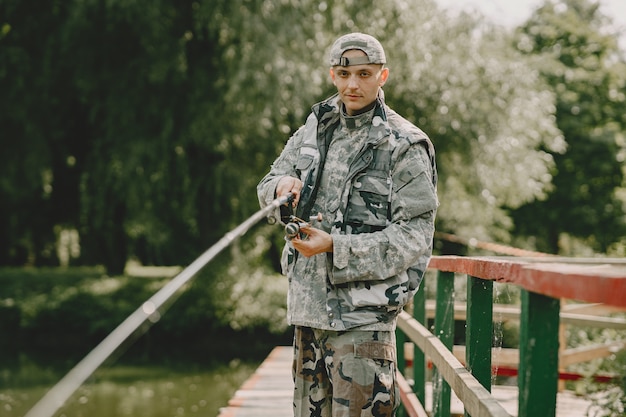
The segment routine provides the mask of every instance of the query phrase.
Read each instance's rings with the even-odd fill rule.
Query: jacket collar
[[[376,100],[373,116],[372,123],[369,134],[368,142],[376,145],[382,142],[387,138],[391,131],[387,118],[387,109],[384,100],[384,95],[381,90]],[[312,106],[312,110],[323,130],[324,129],[339,122],[341,107],[341,102],[338,93]]]

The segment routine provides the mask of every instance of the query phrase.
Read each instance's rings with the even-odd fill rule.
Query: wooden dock
[[[280,346],[273,349],[272,351],[255,372],[240,388],[229,402],[227,407],[222,408],[218,417],[293,417],[292,401],[293,391],[293,384],[291,372],[292,366],[292,347]]]
[[[293,417],[292,405],[293,383],[291,374],[292,362],[292,348],[288,346],[277,346],[272,351],[255,372],[236,392],[226,407],[222,408],[218,417]],[[566,391],[558,393],[557,400],[557,417],[585,417],[591,402]],[[505,386],[492,386],[492,394],[512,416],[517,416],[517,387]],[[463,416],[463,405],[452,391],[451,412],[453,416]],[[430,412],[432,405],[430,400],[432,396],[431,384],[428,382],[426,389],[426,410]]]

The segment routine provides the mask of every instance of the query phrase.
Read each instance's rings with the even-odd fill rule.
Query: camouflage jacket
[[[318,227],[330,233],[333,239],[333,253],[321,254],[308,258],[299,255],[287,241],[282,258],[283,273],[289,278],[288,319],[290,324],[330,330],[344,330],[358,327],[362,330],[394,330],[397,315],[418,289],[432,252],[435,213],[438,205],[436,190],[437,178],[433,146],[426,134],[393,111],[379,98],[366,123],[351,137],[337,145],[332,141],[345,132],[345,115],[341,115],[340,104],[336,95],[314,106],[306,122],[289,140],[269,172],[260,182],[257,190],[261,206],[267,206],[275,197],[276,184],[284,176],[293,176],[301,179],[304,185],[295,215],[303,219],[320,210],[324,219]],[[280,220],[278,210],[273,216]],[[332,172],[341,173],[332,178]]]

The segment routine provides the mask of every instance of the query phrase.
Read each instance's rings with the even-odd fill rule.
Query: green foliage
[[[32,269],[2,268],[0,272],[0,286],[3,290],[0,306],[0,328],[5,336],[0,344],[0,353],[7,358],[20,352],[45,353],[48,357],[70,359],[87,353],[164,285],[171,277],[162,275],[147,277],[127,276],[107,277],[101,270],[84,268],[50,268],[39,270]],[[123,344],[120,353],[132,345],[128,358],[145,359],[165,355],[192,355],[199,360],[208,361],[231,357],[248,357],[279,343],[287,329],[284,320],[286,290],[279,284],[274,290],[258,287],[259,280],[255,278],[258,286],[250,288],[255,292],[252,298],[245,295],[248,290],[240,290],[238,299],[230,295],[231,281],[217,279],[223,272],[223,268],[214,266],[202,272],[188,288],[161,310],[161,319],[148,330],[148,325]],[[274,278],[273,283],[284,283]],[[243,339],[248,340],[247,344],[241,344]]]
[[[54,227],[77,229],[80,233],[81,257],[73,263],[104,264],[110,274],[121,274],[127,258],[135,255],[143,264],[185,264],[257,208],[254,187],[288,137],[303,121],[312,103],[332,93],[327,64],[327,49],[338,34],[358,30],[375,34],[387,47],[392,75],[386,91],[389,103],[432,135],[438,150],[441,181],[440,229],[486,237],[493,235],[505,238],[511,223],[501,206],[513,207],[543,195],[550,179],[551,158],[543,149],[559,151],[560,138],[551,121],[552,100],[526,61],[502,40],[507,36],[467,16],[449,21],[430,0],[414,8],[399,0],[387,0],[383,6],[350,1],[340,3],[206,0],[185,4],[161,0],[154,2],[103,1],[47,3],[45,7],[28,8],[28,2],[5,2],[2,25],[0,85],[6,93],[0,103],[0,120],[13,140],[4,159],[0,192],[6,202],[0,227],[6,231],[6,245],[0,245],[0,263],[56,263]]]
[[[524,242],[535,240],[544,248],[555,230],[590,237],[588,244],[607,249],[616,239],[624,198],[612,192],[622,186],[623,173],[616,168],[626,155],[623,132],[624,98],[623,59],[597,26],[586,27],[572,14],[551,13],[548,6],[513,39],[510,33],[467,14],[454,19],[444,15],[433,0],[420,0],[419,7],[401,0],[386,0],[382,3],[293,1],[202,0],[185,4],[165,0],[132,2],[95,0],[51,2],[35,7],[28,1],[4,1],[0,7],[0,120],[7,141],[0,159],[0,264],[57,265],[56,247],[59,230],[77,230],[80,235],[80,258],[71,258],[71,264],[104,265],[110,275],[120,275],[129,257],[146,264],[184,265],[258,208],[254,187],[283,146],[289,134],[302,124],[311,104],[334,92],[328,76],[327,49],[338,35],[350,31],[366,31],[380,38],[387,50],[391,77],[385,88],[387,103],[431,135],[438,152],[440,206],[437,229],[482,239],[510,242],[512,230]],[[279,230],[256,235],[266,248],[242,275],[253,275],[262,265],[278,270]],[[598,13],[574,6],[595,19]],[[587,155],[594,155],[593,164],[585,163]],[[243,286],[257,300],[255,289]],[[228,288],[245,298],[237,286]]]
[[[610,246],[621,239],[626,231],[626,201],[619,193],[625,179],[624,164],[626,115],[626,63],[614,37],[604,31],[610,24],[610,19],[598,13],[598,4],[587,0],[548,1],[520,28],[517,40],[519,50],[538,57],[537,65],[543,77],[556,95],[556,121],[568,145],[567,153],[554,155],[556,166],[553,182],[554,188],[545,199],[528,204],[514,213],[518,233],[537,237],[542,250],[559,254],[563,249],[560,241],[564,233],[584,239],[588,246],[599,252],[606,252]],[[543,218],[544,222],[536,222],[536,218]]]
[[[266,233],[271,230],[264,228],[260,228],[250,241],[242,242],[241,246],[236,245],[232,249],[231,256],[234,260],[224,274],[234,279],[220,282],[221,291],[225,297],[216,299],[216,305],[220,316],[224,323],[237,330],[244,328],[264,328],[275,334],[281,334],[287,330],[286,313],[287,280],[280,275],[269,270],[267,266],[257,264],[270,249],[271,241],[267,238]]]
[[[621,417],[626,409],[626,350],[621,349],[605,358],[600,358],[570,366],[573,371],[589,377],[576,383],[574,387],[577,393],[587,396],[592,402],[589,415],[600,417]],[[568,346],[592,346],[606,343],[625,342],[626,336],[623,331],[612,329],[584,328],[577,328],[568,333]],[[597,374],[612,375],[616,378],[610,383],[600,383],[593,381],[592,376]],[[624,317],[624,313],[617,316]]]
[[[450,21],[433,9],[430,15],[416,17],[410,13],[402,14],[402,36],[388,41],[392,43],[391,52],[406,58],[391,63],[392,76],[387,89],[388,101],[402,113],[415,120],[433,138],[438,154],[438,167],[440,175],[439,193],[442,204],[438,212],[438,229],[481,239],[509,240],[508,231],[512,223],[503,207],[519,205],[543,196],[550,185],[550,171],[554,159],[545,151],[561,152],[564,144],[560,133],[553,124],[554,102],[553,94],[546,89],[531,61],[515,52],[507,43],[508,35],[499,29],[466,15]],[[410,25],[410,21],[428,22],[421,25]],[[405,42],[406,38],[416,40],[417,44]]]

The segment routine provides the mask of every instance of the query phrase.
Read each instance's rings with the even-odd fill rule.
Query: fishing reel
[[[304,240],[309,236],[302,232],[301,233],[301,228],[311,226],[314,221],[321,222],[322,220],[322,214],[320,213],[314,216],[309,216],[309,222],[295,216],[294,214],[294,208],[292,204],[293,200],[293,194],[291,194],[286,204],[280,205],[280,218],[282,223],[285,224],[285,236],[286,240],[291,240],[297,236]]]
[[[305,233],[301,232],[301,228],[311,226],[313,221],[322,222],[322,215],[323,214],[319,213],[315,216],[310,216],[309,222],[305,222],[305,221],[293,215],[289,215],[289,220],[285,226],[285,237],[287,240],[291,240],[297,236],[300,236],[301,239],[306,239],[307,235]]]

